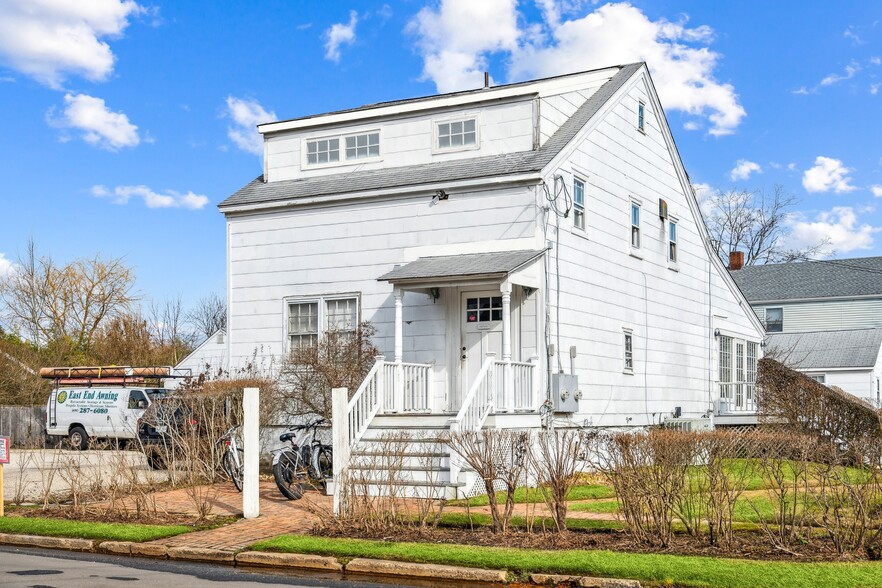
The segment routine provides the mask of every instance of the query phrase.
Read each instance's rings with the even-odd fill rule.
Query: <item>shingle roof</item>
[[[526,151],[458,160],[372,170],[364,170],[267,183],[261,175],[218,205],[221,210],[227,207],[288,201],[304,198],[425,184],[429,185],[450,181],[520,174],[541,171],[576,135],[611,97],[643,64],[635,63],[619,67],[619,71],[592,94],[562,126],[536,151]]]
[[[778,355],[778,359],[800,370],[839,368],[872,368],[876,363],[882,343],[882,328],[869,329],[807,332],[803,333],[781,333],[767,335],[765,353]]]
[[[748,266],[730,273],[750,303],[820,298],[882,295],[882,257],[865,257],[848,259]]]
[[[542,255],[544,250],[518,250],[511,251],[424,257],[394,269],[382,276],[378,280],[394,282],[406,280],[421,279],[463,277],[498,274],[507,274],[521,267]]]

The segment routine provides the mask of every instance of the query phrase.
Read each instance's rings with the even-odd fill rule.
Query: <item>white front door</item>
[[[483,291],[479,292],[463,292],[461,302],[461,323],[462,327],[461,348],[461,391],[459,403],[451,408],[458,411],[462,401],[477,377],[488,352],[495,352],[497,359],[501,359],[502,349],[502,297],[498,291]]]

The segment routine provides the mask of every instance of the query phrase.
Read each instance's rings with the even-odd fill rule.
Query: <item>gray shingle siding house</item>
[[[830,386],[837,386],[878,406],[882,403],[882,303],[882,256],[745,267],[730,273],[751,304],[758,317],[766,326],[766,353],[778,356],[791,365]]]

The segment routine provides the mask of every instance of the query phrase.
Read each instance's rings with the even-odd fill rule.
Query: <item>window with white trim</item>
[[[634,360],[633,337],[633,332],[629,329],[623,329],[624,349],[624,354],[623,359],[624,361],[623,372],[633,374],[634,370]]]
[[[436,125],[436,148],[440,150],[452,149],[456,149],[473,146],[477,145],[477,124],[474,118],[460,120],[439,122]]]
[[[371,158],[380,156],[379,137],[379,132],[370,133],[355,135],[345,137],[345,156],[347,160],[354,160]]]
[[[776,308],[765,308],[765,322],[766,332],[783,332],[783,307],[778,307]]]
[[[817,382],[821,384],[825,384],[826,382],[826,378],[825,374],[808,374],[808,377]]]
[[[632,200],[630,204],[631,231],[630,240],[630,247],[635,250],[640,248],[641,237],[640,224],[640,219],[641,205],[637,202]]]
[[[719,335],[718,375],[720,388],[720,400],[724,410],[735,411],[756,411],[755,389],[759,346],[758,342],[739,339],[724,335]]]
[[[287,335],[290,349],[315,345],[324,333],[329,331],[342,332],[354,332],[358,325],[358,297],[320,297],[306,300],[291,300],[287,301],[288,322]]]
[[[638,104],[638,113],[637,128],[640,132],[645,133],[645,103],[641,101]]]
[[[669,219],[668,226],[668,261],[672,263],[676,263],[678,259],[677,254],[677,221],[674,219]]]
[[[573,184],[573,212],[574,226],[579,229],[585,230],[585,206],[584,202],[585,184],[583,180],[574,177]]]
[[[339,138],[328,138],[312,140],[306,142],[307,148],[307,163],[313,165],[339,162],[340,159]]]

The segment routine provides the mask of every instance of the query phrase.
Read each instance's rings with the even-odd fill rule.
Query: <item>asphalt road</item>
[[[7,588],[65,588],[170,587],[203,588],[229,582],[237,588],[258,588],[270,585],[311,588],[388,588],[392,586],[416,587],[437,586],[438,582],[386,583],[345,580],[325,574],[297,575],[288,572],[278,573],[262,569],[251,569],[191,562],[147,559],[88,553],[60,552],[49,550],[0,546],[0,586]]]

